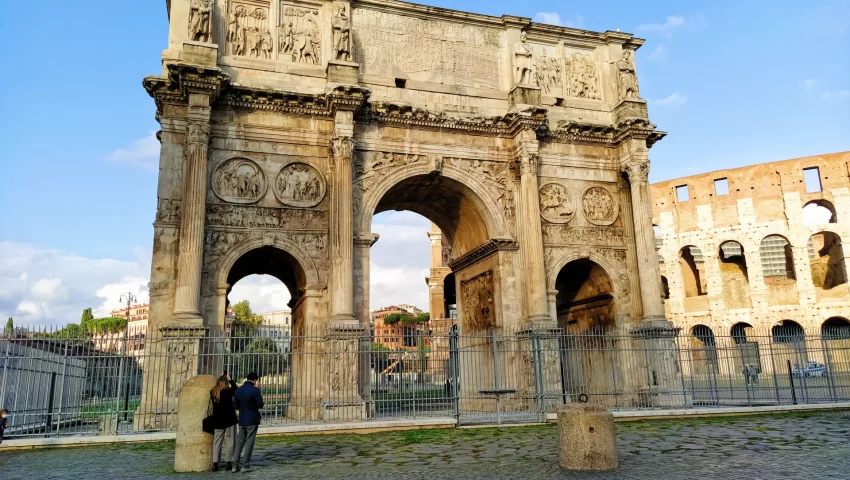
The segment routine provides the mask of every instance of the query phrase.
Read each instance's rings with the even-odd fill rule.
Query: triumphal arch
[[[371,231],[372,216],[386,210],[412,210],[436,223],[447,243],[446,265],[452,271],[458,297],[459,329],[467,333],[498,328],[522,330],[603,327],[631,331],[666,331],[647,185],[649,147],[664,136],[649,120],[645,101],[640,98],[633,53],[644,41],[621,31],[594,32],[541,24],[516,16],[493,17],[390,0],[169,0],[169,43],[162,55],[162,74],[144,79],[144,87],[155,100],[161,150],[151,281],[151,325],[170,339],[223,327],[228,289],[245,275],[273,274],[291,290],[296,333],[325,328],[325,348],[337,355],[312,383],[318,391],[334,391],[347,400],[330,408],[360,412],[364,394],[354,346],[369,330],[369,248],[379,239]],[[332,415],[326,402],[323,411],[303,412],[309,419]]]

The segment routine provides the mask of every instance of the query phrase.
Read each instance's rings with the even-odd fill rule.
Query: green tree
[[[423,324],[429,322],[430,320],[430,316],[429,312],[424,312],[417,315],[416,315],[415,319],[415,323],[419,324]]]
[[[4,331],[5,336],[10,337],[14,334],[14,322],[12,317],[9,317],[7,320]]]
[[[262,317],[252,312],[249,301],[243,300],[233,306],[234,318],[231,328],[232,348],[234,352],[243,352],[251,342],[251,338],[255,336],[263,320]]]
[[[127,321],[125,318],[107,317],[102,318],[92,319],[80,325],[81,328],[90,333],[97,334],[113,334],[121,332],[127,327]]]
[[[83,310],[81,317],[80,325],[83,326],[95,319],[94,318],[91,308],[87,308]]]
[[[405,315],[398,313],[394,313],[386,316],[383,320],[384,324],[389,326],[394,325],[400,322],[405,316]]]

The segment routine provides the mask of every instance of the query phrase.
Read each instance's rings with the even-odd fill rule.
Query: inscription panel
[[[415,80],[475,87],[500,88],[503,70],[500,66],[503,62],[500,53],[501,31],[484,27],[437,20],[428,20],[365,9],[352,9],[355,58],[360,62],[363,74],[394,78],[400,71]]]

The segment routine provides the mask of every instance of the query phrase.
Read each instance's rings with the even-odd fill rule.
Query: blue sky
[[[46,0],[17,3],[4,11],[3,45],[7,67],[0,79],[0,158],[3,182],[0,197],[0,318],[11,315],[31,323],[62,323],[86,306],[108,309],[125,288],[142,291],[147,280],[156,192],[157,145],[151,134],[157,130],[153,103],[141,86],[142,77],[160,72],[160,54],[168,41],[165,1],[127,2],[92,0],[83,4]],[[620,29],[648,39],[636,56],[642,96],[648,100],[652,120],[671,135],[652,149],[652,180],[657,181],[712,170],[850,149],[850,2],[846,0],[768,1],[615,2],[430,0],[431,5],[495,15],[510,14],[592,30]],[[421,273],[427,268],[427,221],[395,213],[377,217],[375,229],[385,231],[385,238],[375,246],[376,267],[410,280],[410,287],[391,294],[412,297],[421,304],[425,294]],[[398,255],[415,247],[422,255]]]

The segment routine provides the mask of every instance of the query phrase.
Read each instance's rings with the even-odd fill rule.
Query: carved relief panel
[[[280,18],[278,30],[279,46],[279,58],[286,61],[314,65],[322,64],[322,38],[320,26],[320,11],[318,7],[307,5],[297,5],[286,2],[280,2]]]
[[[326,192],[326,184],[325,180],[319,171],[306,163],[296,162],[284,166],[276,176],[274,184],[274,192],[279,201],[287,206],[307,208],[316,206],[322,201]]]
[[[500,88],[505,58],[501,54],[501,41],[504,31],[500,29],[424,18],[409,17],[363,8],[355,8],[352,14],[352,30],[357,61],[361,63],[362,74],[386,77],[398,76],[398,72],[406,74],[410,79],[477,87]]]
[[[157,221],[170,224],[179,224],[181,217],[181,200],[165,199],[159,199],[159,207],[157,211]]]
[[[274,43],[270,30],[269,2],[262,0],[239,0],[229,2],[228,21],[226,35],[227,52],[232,55],[244,56],[261,59],[273,59]]]
[[[244,158],[234,158],[221,163],[213,173],[212,186],[214,193],[221,199],[227,202],[245,204],[254,203],[260,200],[267,190],[267,184],[265,174],[259,166],[251,160]]]
[[[464,331],[469,333],[488,329],[496,325],[494,286],[494,277],[492,269],[477,276],[461,282],[461,289]]]
[[[593,55],[589,53],[577,52],[567,53],[565,56],[565,75],[566,95],[570,97],[593,99],[601,99],[597,63]]]
[[[568,223],[575,216],[575,205],[572,197],[565,186],[559,183],[547,183],[540,187],[540,209],[542,217],[549,222],[563,224]]]
[[[606,226],[613,224],[618,217],[619,209],[617,201],[614,195],[609,192],[609,190],[601,186],[590,186],[582,193],[582,212],[587,221],[595,225]]]

